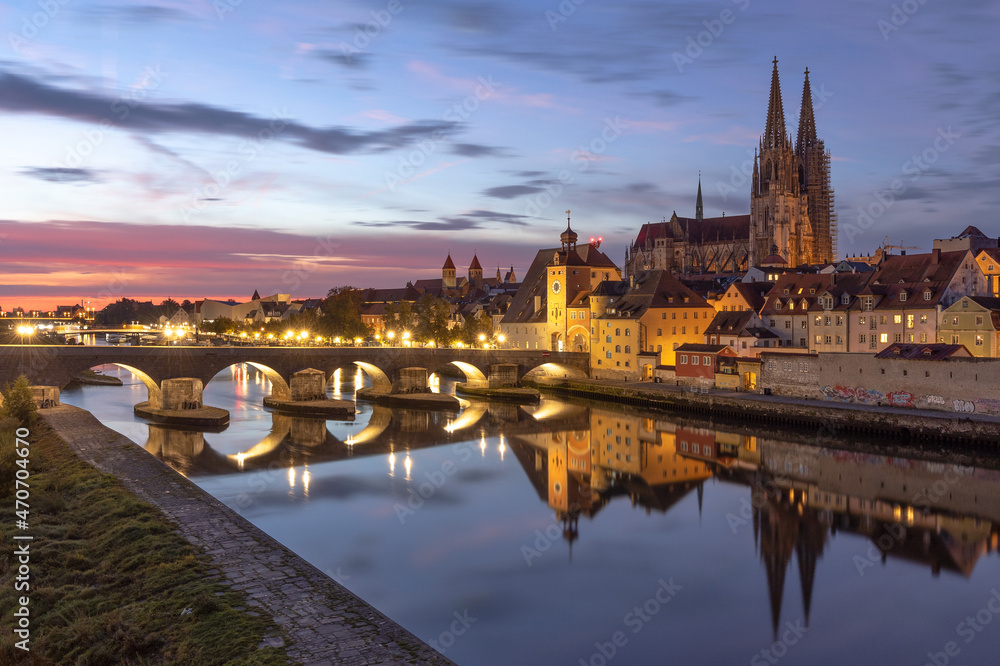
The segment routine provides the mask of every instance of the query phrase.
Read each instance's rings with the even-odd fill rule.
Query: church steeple
[[[562,248],[562,251],[575,250],[576,248],[578,236],[571,228],[570,223],[570,211],[566,210],[567,218],[567,228],[560,236]]]
[[[696,206],[696,210],[695,217],[699,222],[703,220],[703,201],[701,183],[701,175],[699,171],[698,191],[697,194]]]
[[[762,142],[764,148],[783,146],[787,140],[777,64],[778,60],[775,56],[773,63],[773,68],[771,84],[769,105],[767,115],[765,131]]]
[[[796,152],[801,156],[806,148],[816,146],[818,142],[810,84],[809,79],[809,71],[806,67],[805,74],[799,124],[796,148]]]

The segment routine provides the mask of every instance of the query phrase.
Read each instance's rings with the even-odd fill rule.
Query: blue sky
[[[618,262],[642,223],[692,213],[700,170],[708,216],[749,212],[749,186],[741,175],[763,130],[773,58],[777,55],[788,130],[796,132],[805,67],[810,69],[818,132],[832,154],[841,253],[873,251],[883,241],[929,249],[932,238],[953,236],[970,223],[995,236],[1000,152],[1000,55],[995,38],[1000,6],[987,2],[711,2],[426,2],[410,1],[266,3],[254,0],[181,0],[146,4],[39,0],[0,4],[0,116],[7,144],[1,153],[0,306],[142,298],[246,297],[254,290],[317,297],[334,285],[392,286],[438,274],[449,249],[462,272],[475,250],[488,273],[513,265],[522,275],[536,248],[555,245],[568,208],[580,237],[603,236],[603,249]]]

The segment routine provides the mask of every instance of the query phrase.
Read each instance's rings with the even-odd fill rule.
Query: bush
[[[0,409],[0,418],[13,418],[23,425],[28,426],[32,425],[37,417],[37,408],[26,377],[22,374],[13,383],[9,384],[3,392],[4,401]]]

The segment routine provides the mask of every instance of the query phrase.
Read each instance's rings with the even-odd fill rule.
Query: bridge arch
[[[453,365],[463,372],[466,378],[468,387],[483,387],[488,386],[488,378],[479,368],[472,364],[462,361],[452,361],[447,365]]]
[[[353,361],[357,366],[361,368],[370,379],[372,383],[374,392],[379,393],[390,393],[392,389],[392,383],[388,376],[379,368],[373,364],[361,361]]]
[[[525,379],[566,378],[587,378],[586,373],[578,368],[572,366],[551,362],[538,365],[524,375]]]
[[[122,368],[130,372],[143,383],[147,390],[148,397],[147,398],[148,407],[152,409],[160,409],[162,405],[162,397],[160,385],[145,372],[133,366],[119,362],[109,362],[92,367],[100,367],[100,365],[114,365]]]

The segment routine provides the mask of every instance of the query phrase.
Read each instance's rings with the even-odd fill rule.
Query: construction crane
[[[884,250],[897,249],[901,250],[914,249],[921,249],[917,246],[892,245],[888,244],[888,236],[886,236],[882,246]]]

